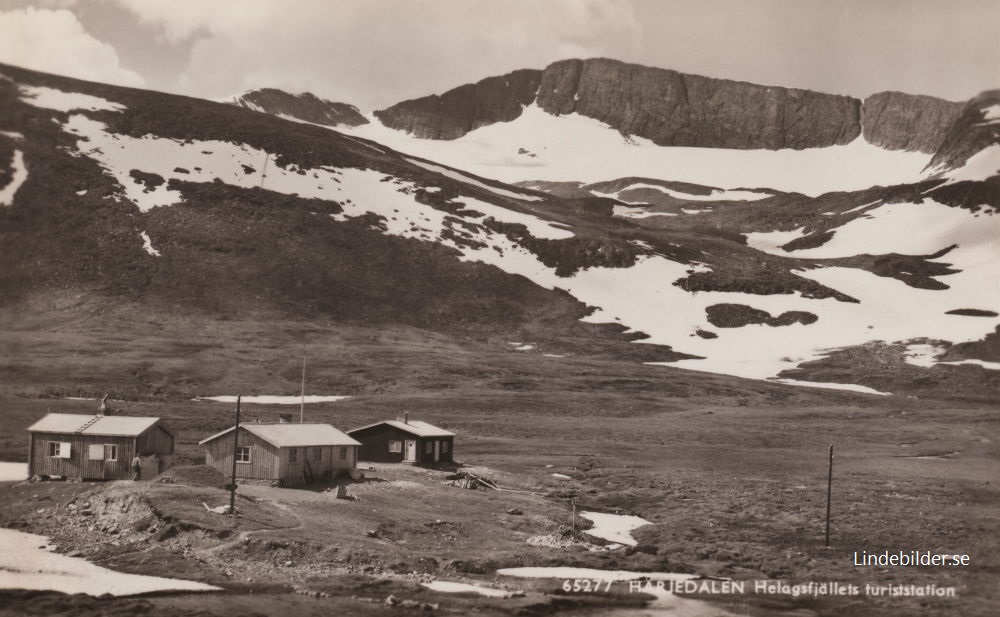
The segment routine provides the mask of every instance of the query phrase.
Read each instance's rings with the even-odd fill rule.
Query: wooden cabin
[[[345,471],[356,468],[360,443],[329,424],[300,423],[252,423],[241,424],[235,449],[237,479],[278,482],[283,486],[293,486],[312,481],[328,480]],[[231,427],[199,442],[205,448],[207,465],[213,466],[229,478],[233,472],[234,443],[232,435],[235,427]]]
[[[133,478],[133,462],[136,456],[140,457],[141,470],[138,479],[148,480],[157,475],[169,464],[174,452],[175,435],[156,417],[143,417],[108,415],[91,415],[50,413],[28,428],[29,438],[29,453],[28,476],[88,480],[124,480]]]
[[[453,462],[454,440],[455,434],[422,421],[411,420],[405,415],[397,420],[387,420],[348,431],[348,435],[361,442],[360,455],[361,460],[373,462],[390,462],[414,464],[430,464],[442,462]]]

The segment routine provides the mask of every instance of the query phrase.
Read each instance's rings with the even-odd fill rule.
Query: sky
[[[709,76],[862,97],[889,89],[961,101],[1000,84],[1000,0],[0,0],[0,62],[86,79],[216,99],[261,87],[274,87],[350,103],[366,112],[520,68],[542,68],[559,59],[603,57]]]

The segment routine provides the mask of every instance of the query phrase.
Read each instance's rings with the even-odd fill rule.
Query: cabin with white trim
[[[88,480],[125,480],[134,478],[133,465],[136,455],[140,457],[140,472],[137,479],[147,480],[153,478],[169,466],[174,452],[175,434],[156,417],[49,413],[29,427],[29,452],[28,477]]]
[[[277,482],[282,486],[297,486],[308,482],[329,480],[356,467],[360,443],[329,424],[309,423],[267,423],[251,422],[240,425],[235,446],[236,479]],[[213,466],[228,478],[233,474],[234,441],[233,436],[234,427],[230,427],[199,442],[205,449],[207,465]]]
[[[348,435],[360,442],[360,459],[367,462],[390,462],[412,464],[450,463],[454,461],[454,433],[422,421],[409,419],[408,413],[396,420],[385,420],[348,431]]]

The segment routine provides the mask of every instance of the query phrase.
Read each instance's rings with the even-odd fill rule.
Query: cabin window
[[[426,442],[425,443],[425,453],[430,455],[433,451],[433,441],[428,441]]]
[[[118,455],[117,445],[109,444],[93,444],[88,446],[88,459],[91,460],[118,461]]]
[[[297,461],[298,449],[296,448],[292,448],[289,450],[289,454],[288,461],[292,463],[298,462]]]
[[[71,444],[68,442],[48,442],[48,456],[50,457],[67,459],[70,458]]]
[[[314,448],[314,457],[313,455],[314,460],[319,461],[323,460],[322,459],[322,449],[321,447],[318,447]]]
[[[346,460],[347,456],[347,447],[341,447],[340,450],[340,460]]]
[[[444,453],[448,453],[449,449],[449,442],[445,441],[441,441],[441,452]]]
[[[239,446],[236,451],[236,463],[251,463],[251,446]]]
[[[402,453],[402,441],[389,441],[388,446],[390,453]]]

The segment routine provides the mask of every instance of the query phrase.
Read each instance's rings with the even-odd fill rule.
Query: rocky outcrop
[[[966,103],[958,117],[948,130],[943,141],[930,162],[927,168],[940,171],[962,167],[968,159],[992,145],[1000,144],[1000,118],[996,117],[1000,108],[1000,90],[984,91]]]
[[[658,145],[748,149],[810,148],[849,143],[860,133],[860,105],[857,99],[802,90],[763,86],[744,82],[714,79],[605,59],[557,61],[544,71],[537,98],[539,107],[554,114],[578,113],[605,122],[625,134],[648,138]]]
[[[864,138],[870,143],[887,149],[917,151],[934,154],[941,145],[949,129],[962,112],[963,104],[928,96],[912,95],[899,92],[880,92],[865,99],[862,108],[862,127]]]
[[[434,95],[402,102],[374,113],[387,127],[406,131],[420,138],[449,140],[458,138],[477,128],[499,122],[511,121],[520,116],[523,108],[534,100],[542,72],[535,70],[518,70],[503,76],[491,77],[473,84],[462,85],[439,96]]]
[[[322,99],[310,93],[292,94],[276,89],[266,88],[251,91],[236,97],[233,102],[238,106],[278,116],[286,116],[296,120],[333,127],[342,126],[355,126],[367,124],[368,120],[352,105]]]

